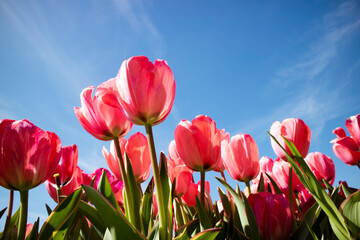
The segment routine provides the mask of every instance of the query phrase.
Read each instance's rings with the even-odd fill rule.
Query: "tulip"
[[[221,159],[218,165],[214,170],[214,171],[219,172],[220,172],[223,178],[225,178],[225,176],[223,172],[224,172],[226,168],[224,164],[223,154],[222,153],[224,151],[221,151],[221,155]],[[220,130],[222,134],[221,140],[222,144],[221,142],[221,148],[223,145],[223,141],[227,142],[228,144],[230,141],[230,136],[228,132],[224,132],[226,131],[223,129],[221,130]]]
[[[293,226],[293,217],[291,211],[289,202],[280,194],[273,194],[266,192],[261,192],[256,194],[251,194],[248,199],[249,202],[254,212],[256,220],[258,224],[261,239],[267,240],[271,240],[276,239],[276,240],[289,239],[292,232]]]
[[[272,171],[274,180],[275,180],[282,192],[288,194],[289,184],[290,165],[288,162],[279,158],[274,161],[274,162]],[[298,190],[301,185],[301,183],[294,171],[292,171],[292,190],[294,191],[298,191]]]
[[[251,136],[247,134],[239,134],[232,137],[230,143],[226,146],[223,147],[224,151],[222,154],[226,168],[232,178],[239,181],[248,182],[257,176],[259,172],[259,155],[258,148],[255,142]]]
[[[215,169],[218,165],[221,159],[221,131],[216,128],[216,124],[209,116],[199,115],[191,122],[186,120],[182,120],[175,129],[175,140],[178,152],[180,157],[189,168],[195,171],[209,171]]]
[[[8,189],[13,190],[26,191],[41,184],[53,174],[60,160],[61,154],[61,142],[57,135],[54,133],[42,130],[26,119],[17,121],[4,119],[0,123],[0,181],[0,185]]]
[[[330,142],[333,143],[333,150],[336,156],[346,164],[351,165],[357,165],[360,169],[360,113],[356,116],[349,117],[346,121],[346,126],[351,136],[346,136],[344,129],[340,127],[333,131],[338,137]]]
[[[96,138],[103,141],[113,140],[115,137],[120,138],[126,135],[130,130],[133,124],[127,120],[122,107],[117,99],[117,95],[115,85],[115,77],[101,84],[95,92],[94,98],[92,98],[92,93],[95,87],[88,87],[83,90],[80,96],[81,98],[81,108],[77,107],[74,107],[75,114],[85,130]]]
[[[147,57],[143,56],[135,56],[137,57],[132,57],[122,63],[117,77],[116,84],[119,94],[119,99],[127,117],[133,124],[142,125],[149,124],[153,126],[163,122],[170,112],[175,96],[175,80],[172,72],[165,60],[157,60],[153,63],[149,61]]]
[[[196,206],[196,195],[198,198],[201,190],[200,188],[201,182],[199,181],[196,185],[194,182],[190,182],[187,192],[182,196],[182,200],[184,201],[187,206],[192,207]],[[207,180],[205,183],[205,191],[206,201],[204,205],[204,208],[209,210],[212,206],[212,202],[210,196],[210,184]]]
[[[25,239],[27,218],[28,202],[28,191],[33,188],[41,184],[53,174],[60,160],[61,152],[61,142],[58,136],[54,133],[42,130],[26,119],[17,121],[5,119],[0,121],[0,185],[11,190],[16,190],[20,191],[20,209],[18,229],[18,239]]]
[[[251,189],[251,193],[257,193],[259,183],[260,183],[261,174],[262,174],[264,183],[265,191],[269,190],[268,189],[268,187],[269,185],[272,190],[273,188],[270,179],[268,178],[266,174],[273,178],[272,176],[273,164],[274,163],[272,159],[268,157],[264,156],[259,160],[260,167],[260,171],[256,178],[255,177],[252,181]]]
[[[316,153],[311,153],[306,156],[305,160],[316,177],[320,182],[321,183],[323,183],[323,179],[327,181],[332,185],[334,183],[335,179],[335,166],[332,159],[329,157],[319,152],[314,152]]]
[[[147,139],[142,133],[139,132],[131,136],[127,140],[123,138],[119,139],[119,143],[121,150],[123,154],[123,159],[125,159],[125,154],[127,154],[130,160],[133,170],[135,178],[137,182],[141,183],[148,179],[150,174],[151,166],[151,161],[150,157],[148,144]],[[110,146],[110,154],[104,146],[102,151],[108,165],[110,169],[115,175],[118,179],[123,180],[122,176],[117,158],[114,141]]]
[[[302,156],[302,157],[306,157],[309,149],[311,137],[311,132],[309,128],[301,119],[295,118],[289,118],[291,119],[286,119],[281,123],[277,121],[273,123],[271,127],[270,132],[287,152],[292,156],[290,149],[287,146],[283,138],[283,137],[292,142],[298,150]],[[283,149],[271,138],[271,144],[274,151],[277,156],[283,160],[287,161],[286,155]]]

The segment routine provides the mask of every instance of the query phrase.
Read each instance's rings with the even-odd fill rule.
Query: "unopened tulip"
[[[282,192],[287,193],[288,191],[289,185],[289,181],[290,165],[288,162],[278,158],[274,161],[273,168],[272,172],[274,173],[272,175]],[[299,187],[302,185],[300,181],[295,173],[295,171],[292,171],[292,190],[294,191],[298,191]]]
[[[340,127],[333,131],[338,137],[330,142],[333,143],[333,150],[336,156],[345,163],[349,165],[356,165],[360,166],[360,113],[347,119],[345,124],[347,128],[351,135],[352,136],[346,136],[344,129]]]
[[[182,200],[186,203],[187,206],[192,207],[196,206],[196,195],[199,199],[200,195],[200,186],[201,182],[199,181],[196,185],[194,182],[190,182],[187,192],[182,196]],[[207,180],[205,183],[205,201],[204,208],[208,210],[211,208],[212,208],[212,201],[210,195],[210,184]]]
[[[320,182],[321,183],[323,183],[323,179],[327,181],[332,185],[334,183],[335,179],[335,166],[332,159],[329,157],[319,152],[314,152],[316,153],[310,153],[306,156],[305,160],[316,177]]]
[[[224,164],[223,154],[221,152],[221,159],[218,165],[214,170],[214,171],[219,172],[223,174],[223,173],[226,169],[225,165]],[[222,135],[221,139],[222,138],[221,142],[226,141],[228,144],[230,141],[230,136],[228,132],[224,132],[226,131],[223,129],[221,130],[220,130],[222,134]],[[223,146],[223,143],[220,145]]]
[[[157,60],[153,63],[149,61],[147,57],[143,56],[136,56],[124,61],[121,66],[118,74],[116,83],[119,94],[119,99],[128,119],[135,124],[140,125],[149,124],[153,126],[162,122],[163,122],[170,112],[172,107],[175,95],[175,80],[172,72],[165,60]]]
[[[150,157],[148,144],[147,139],[142,133],[138,132],[139,133],[134,134],[127,140],[123,138],[119,139],[119,143],[121,150],[123,154],[123,159],[125,159],[125,153],[129,157],[136,181],[140,183],[145,181],[149,177],[151,168],[151,161]],[[119,163],[116,152],[114,142],[111,142],[110,147],[110,153],[103,146],[103,154],[110,169],[114,173],[117,178],[122,179]]]
[[[221,147],[223,151],[222,153],[223,159],[227,170],[232,178],[239,181],[247,182],[251,180],[257,176],[259,172],[259,154],[257,146],[254,140],[250,135],[246,134],[239,134],[233,137],[232,136],[230,143],[226,146]]]
[[[281,123],[277,121],[273,123],[271,127],[270,132],[277,140],[286,151],[292,156],[290,149],[287,146],[283,138],[283,137],[292,142],[298,150],[302,157],[306,157],[309,149],[311,137],[311,133],[310,129],[301,119],[295,118],[289,118],[291,119],[286,119]],[[282,148],[271,138],[271,144],[274,151],[277,156],[283,160],[287,161],[286,155]]]
[[[102,83],[95,92],[94,98],[92,98],[92,94],[94,87],[85,88],[80,95],[81,99],[81,108],[77,107],[74,107],[75,114],[85,130],[99,140],[103,140],[107,141],[116,138],[120,138],[126,135],[130,130],[133,124],[127,120],[124,114],[124,112],[118,100],[115,85],[115,78]]]
[[[216,124],[209,116],[199,115],[191,122],[186,120],[182,120],[175,129],[175,140],[178,152],[180,157],[189,168],[195,171],[209,171],[215,169],[218,165],[221,159],[221,131],[216,128]]]
[[[76,145],[71,146],[66,146],[62,148],[62,154],[61,161],[58,165],[55,171],[53,176],[50,176],[45,183],[47,189],[49,194],[56,202],[58,201],[57,186],[56,180],[54,176],[56,174],[58,174],[58,182],[60,183],[61,191],[61,195],[66,196],[70,195],[73,192],[83,184],[82,178],[82,174],[81,169],[77,166],[78,160],[78,150]]]
[[[54,133],[42,130],[26,119],[17,121],[5,119],[2,119],[0,123],[0,185],[8,189],[22,191],[26,191],[39,185],[52,176],[60,160],[61,154],[61,142],[58,136]]]
[[[256,193],[258,188],[261,176],[262,175],[264,183],[265,191],[269,190],[268,189],[268,187],[269,185],[272,190],[273,188],[270,179],[268,178],[266,174],[273,178],[272,176],[273,164],[274,163],[272,159],[268,157],[264,156],[259,160],[260,167],[260,171],[256,178],[255,177],[252,181],[251,189],[251,193]]]
[[[289,202],[280,194],[273,194],[266,192],[258,192],[260,193],[250,195],[248,200],[254,212],[256,220],[258,224],[261,239],[268,240],[283,240],[289,239],[293,229],[293,217],[291,211]]]

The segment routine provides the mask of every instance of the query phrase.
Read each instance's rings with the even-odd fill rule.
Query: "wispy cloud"
[[[153,54],[156,56],[164,56],[164,44],[161,35],[144,8],[142,1],[134,0],[112,0],[119,13],[122,17],[128,21],[131,26],[132,30],[134,31],[143,38],[146,38],[150,45],[153,50]]]

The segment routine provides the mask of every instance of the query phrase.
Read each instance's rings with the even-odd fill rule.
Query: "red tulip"
[[[187,206],[192,207],[196,206],[196,195],[199,199],[200,197],[200,186],[201,182],[199,181],[196,185],[194,182],[190,182],[187,192],[182,196],[182,200],[186,203]],[[212,201],[210,195],[210,184],[207,180],[205,183],[205,209],[210,209],[212,206]]]
[[[260,193],[250,195],[248,200],[254,212],[256,220],[258,224],[261,237],[261,239],[268,240],[275,240],[289,239],[292,232],[293,226],[293,217],[291,211],[289,202],[280,194],[273,194],[266,192],[258,192]]]
[[[224,172],[226,168],[224,164],[223,154],[222,153],[224,151],[221,151],[221,155],[221,159],[218,165],[214,170],[214,171],[219,172]],[[223,141],[224,141],[228,143],[230,142],[230,136],[228,132],[224,132],[226,131],[223,129],[221,130],[220,130],[222,134],[221,147],[223,146]],[[225,142],[224,144],[226,144]]]
[[[281,123],[277,121],[273,123],[271,127],[270,132],[285,149],[288,153],[292,156],[291,152],[287,146],[284,140],[281,136],[285,137],[285,138],[293,143],[296,147],[302,156],[302,157],[306,157],[309,149],[311,137],[311,132],[309,128],[301,119],[295,118],[289,118],[291,119],[286,119]],[[278,144],[271,138],[271,144],[274,151],[277,156],[283,160],[287,161],[286,154]]]
[[[157,60],[153,63],[149,61],[147,57],[143,56],[135,56],[137,57],[132,57],[122,63],[121,67],[118,74],[116,83],[119,93],[119,99],[128,119],[135,124],[140,125],[150,124],[155,125],[163,122],[170,112],[172,107],[175,95],[175,80],[172,72],[165,60]]]
[[[360,113],[356,116],[352,116],[346,120],[346,126],[351,135],[350,137],[346,135],[344,129],[340,127],[333,131],[338,137],[330,142],[334,144],[333,146],[333,150],[336,156],[345,163],[349,165],[360,165]]]
[[[151,161],[150,157],[148,144],[147,139],[142,133],[139,132],[131,136],[127,140],[123,138],[119,139],[120,148],[123,155],[123,159],[125,159],[125,153],[127,153],[129,157],[133,170],[135,178],[139,183],[143,182],[149,177],[151,168]],[[114,142],[111,142],[110,149],[110,153],[103,146],[103,154],[110,169],[114,173],[116,177],[122,180],[122,177],[118,160],[115,148]]]
[[[53,174],[59,162],[61,155],[61,142],[58,136],[54,133],[42,130],[27,120],[21,120],[17,121],[5,119],[0,121],[0,185],[8,189],[22,191],[26,191],[41,184]]]
[[[169,147],[169,155],[170,157],[167,162],[170,181],[172,182],[176,179],[175,191],[175,195],[180,197],[181,196],[187,191],[188,186],[190,183],[192,179],[192,170],[188,168],[179,156],[177,150],[175,140],[174,140],[170,142]]]
[[[127,120],[124,114],[124,111],[116,97],[115,78],[103,83],[95,90],[95,95],[92,99],[92,94],[94,87],[85,88],[80,95],[82,108],[74,107],[74,110],[77,117],[84,129],[99,140],[112,140],[116,137],[120,138],[126,135],[130,130],[133,124]]]
[[[276,182],[281,190],[282,192],[287,193],[288,191],[289,184],[289,180],[290,164],[287,162],[279,158],[274,161],[273,168],[272,173],[273,171],[273,177]],[[294,191],[298,191],[299,187],[302,185],[300,181],[294,171],[293,170],[292,175],[292,190]]]
[[[310,153],[306,156],[305,160],[308,165],[315,175],[318,180],[323,184],[322,180],[324,179],[330,183],[331,185],[334,183],[335,179],[335,166],[332,159],[329,157],[319,152],[314,152],[316,153]]]
[[[259,172],[259,154],[257,146],[255,142],[251,136],[247,134],[239,134],[233,137],[232,137],[230,142],[227,146],[223,146],[222,150],[224,150],[222,154],[225,166],[231,177],[236,180],[241,181],[247,182],[251,180],[257,176]]]
[[[195,118],[192,122],[186,120],[182,120],[175,129],[175,139],[178,152],[180,157],[189,168],[195,171],[209,171],[215,169],[218,165],[221,159],[221,131],[216,128],[216,124],[210,117],[201,115]]]
[[[75,144],[71,146],[66,146],[62,148],[62,156],[61,161],[58,165],[54,173],[55,174],[59,174],[58,178],[61,186],[61,195],[66,196],[70,195],[73,192],[80,187],[83,182],[82,179],[82,174],[81,169],[77,166],[78,158],[78,150]],[[50,176],[45,183],[47,189],[50,196],[57,202],[57,187],[56,180],[54,176]]]

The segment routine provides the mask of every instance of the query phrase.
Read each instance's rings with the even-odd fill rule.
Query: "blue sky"
[[[208,115],[217,122],[217,127],[226,129],[232,136],[243,132],[253,136],[259,147],[260,156],[275,158],[267,132],[274,121],[292,117],[302,118],[313,132],[310,152],[319,151],[331,157],[336,165],[336,181],[345,180],[351,185],[359,188],[360,177],[358,168],[345,165],[334,155],[330,141],[336,137],[331,133],[334,128],[344,126],[346,118],[359,113],[360,63],[360,3],[356,1],[282,1],[257,3],[248,1],[190,1],[141,1],[137,0],[89,1],[20,1],[0,0],[0,118],[21,119],[26,118],[41,128],[57,133],[64,145],[77,144],[79,149],[79,166],[89,173],[98,167],[107,167],[101,152],[102,146],[109,147],[109,143],[96,140],[82,128],[73,111],[73,106],[80,106],[80,93],[86,86],[96,86],[116,75],[123,60],[136,55],[146,55],[153,61],[157,59],[166,59],[174,74],[176,83],[176,96],[172,111],[164,123],[154,127],[154,131],[157,151],[167,151],[168,144],[174,137],[174,129],[181,119],[191,120],[200,114]],[[43,222],[46,218],[44,203],[55,206],[43,185],[30,191],[29,221],[34,221],[39,215]],[[213,200],[217,199],[215,173],[209,173],[206,178],[211,181]],[[0,188],[0,209],[7,207],[8,191]],[[131,132],[144,131],[143,127],[135,126]],[[232,187],[237,183],[226,174]],[[16,193],[15,207],[19,206]]]

